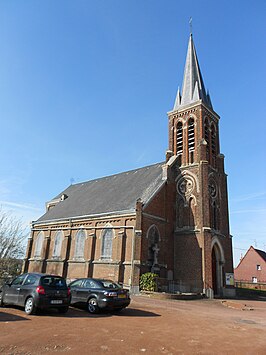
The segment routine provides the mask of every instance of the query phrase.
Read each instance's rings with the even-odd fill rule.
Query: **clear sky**
[[[0,106],[1,136],[0,173],[0,203],[5,209],[11,210],[27,224],[44,213],[46,203],[70,184],[112,174],[163,161],[168,147],[167,114],[173,107],[177,87],[181,85],[189,35],[189,18],[193,17],[193,36],[205,85],[209,89],[214,109],[221,116],[220,125],[221,152],[225,155],[225,164],[228,177],[230,220],[236,265],[250,245],[266,250],[266,184],[265,143],[266,121],[264,107],[265,102],[266,10],[266,0],[191,1],[167,0],[44,0],[0,0]]]

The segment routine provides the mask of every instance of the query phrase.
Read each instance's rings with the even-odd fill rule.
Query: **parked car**
[[[34,314],[39,309],[57,308],[60,313],[66,313],[68,310],[70,302],[70,290],[67,286],[65,279],[60,276],[37,273],[26,273],[17,277],[10,282],[5,283],[0,290],[0,306],[11,305],[23,306],[27,315]]]
[[[71,305],[80,306],[86,306],[87,310],[91,313],[96,313],[100,310],[114,310],[119,311],[126,307],[130,304],[130,298],[128,290],[124,289],[118,284],[110,280],[87,278],[82,278],[74,281],[69,284],[71,291]]]

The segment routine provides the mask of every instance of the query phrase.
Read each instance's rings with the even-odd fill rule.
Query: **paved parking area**
[[[266,354],[266,302],[260,301],[239,301],[235,300],[226,302],[219,300],[201,300],[191,301],[157,300],[143,296],[134,296],[130,307],[117,314],[104,313],[97,315],[90,315],[86,311],[72,308],[66,315],[59,315],[56,311],[48,313],[42,313],[36,316],[27,316],[22,309],[8,307],[0,309],[0,354],[47,354],[51,353],[86,354],[101,354],[105,353],[120,354],[250,354]]]

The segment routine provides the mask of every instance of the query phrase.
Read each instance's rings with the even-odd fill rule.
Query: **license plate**
[[[64,302],[61,300],[51,300],[51,304],[61,304]]]
[[[124,294],[120,294],[119,293],[118,298],[126,298],[126,295]]]

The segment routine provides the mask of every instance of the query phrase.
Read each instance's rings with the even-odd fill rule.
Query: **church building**
[[[161,290],[173,292],[201,292],[208,297],[233,295],[233,287],[227,283],[228,276],[233,276],[232,239],[229,232],[227,177],[224,170],[224,157],[219,148],[219,117],[212,107],[210,95],[206,92],[191,33],[189,40],[183,80],[182,91],[178,90],[173,109],[168,113],[169,129],[169,144],[165,161],[133,170],[81,183],[71,185],[46,204],[46,213],[37,220],[33,222],[24,264],[24,271],[55,273],[70,279],[82,277],[109,278],[121,283],[135,293],[139,292],[139,280],[142,273],[151,272],[158,274]]]

